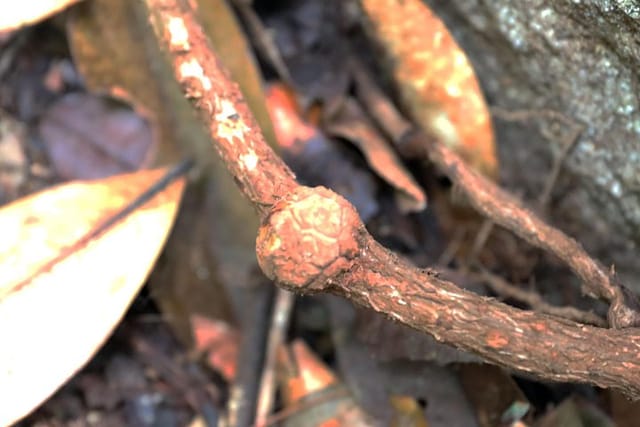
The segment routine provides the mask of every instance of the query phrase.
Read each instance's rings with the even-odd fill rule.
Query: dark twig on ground
[[[255,425],[259,427],[263,427],[267,424],[267,420],[272,411],[275,398],[276,382],[276,370],[277,354],[281,347],[285,342],[295,295],[290,292],[279,288],[276,293],[271,316],[271,322],[267,344],[265,362],[263,367],[257,406],[255,421]]]
[[[286,65],[277,47],[272,34],[265,26],[253,8],[252,2],[245,0],[233,0],[232,2],[245,24],[252,37],[254,43],[258,52],[273,68],[281,79],[291,85],[293,81]]]
[[[264,365],[266,343],[269,326],[269,318],[272,308],[273,293],[274,288],[271,283],[261,275],[256,274],[255,280],[246,289],[243,297],[245,302],[243,306],[246,310],[242,316],[240,348],[238,354],[237,373],[229,394],[229,400],[227,404],[227,425],[231,427],[240,427],[253,425],[258,393],[260,386],[261,373]]]
[[[495,292],[503,298],[511,298],[528,305],[534,310],[540,312],[586,324],[594,325],[600,327],[606,327],[607,323],[604,319],[591,312],[585,312],[573,307],[558,307],[545,302],[539,293],[525,290],[518,287],[508,282],[499,276],[484,270],[476,275],[479,280],[485,283]]]

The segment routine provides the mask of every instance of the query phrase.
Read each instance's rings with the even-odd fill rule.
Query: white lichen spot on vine
[[[195,58],[192,58],[187,61],[183,62],[179,67],[180,79],[194,78],[198,80],[204,90],[210,90],[212,86],[211,80],[204,74],[204,70],[200,64]]]
[[[217,124],[219,137],[226,139],[228,141],[233,142],[236,138],[242,141],[246,140],[246,134],[251,130],[240,117],[233,103],[226,99],[220,98],[216,98],[215,102],[216,106],[214,119]]]
[[[240,158],[240,160],[245,169],[246,170],[250,172],[254,170],[256,167],[258,163],[259,158],[253,150],[249,150],[249,154],[243,154]]]
[[[190,48],[188,31],[184,23],[183,19],[179,17],[171,16],[168,20],[166,27],[169,33],[170,39],[170,43],[171,49],[176,49],[184,51],[188,51]]]
[[[394,312],[392,312],[391,311],[390,316],[397,320],[401,322],[403,321],[403,318],[398,314]]]
[[[439,287],[436,291],[437,293],[445,296],[450,299],[458,299],[462,297],[461,293],[448,291],[447,290],[440,288]]]
[[[403,305],[403,306],[407,305],[407,303],[404,299],[398,298],[400,299],[397,299],[398,304]]]

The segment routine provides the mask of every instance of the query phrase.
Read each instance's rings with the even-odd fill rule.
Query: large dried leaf
[[[222,283],[220,267],[216,253],[211,246],[211,241],[217,240],[211,231],[218,206],[213,202],[212,183],[200,182],[189,186],[184,194],[181,209],[161,259],[150,278],[149,283],[152,296],[159,306],[165,319],[169,322],[175,334],[183,343],[194,346],[199,350],[207,350],[200,345],[198,328],[194,327],[194,318],[202,318],[212,324],[230,324],[233,318],[233,309]]]
[[[398,87],[403,103],[418,124],[436,135],[453,148],[477,169],[494,178],[497,174],[497,161],[494,144],[494,134],[488,109],[471,64],[443,23],[421,0],[360,0],[371,34],[387,54],[387,64]]]
[[[185,181],[174,183],[123,219],[96,235],[96,231],[119,211],[131,202],[163,174],[163,169],[118,176],[99,181],[69,183],[15,202],[0,209],[0,343],[0,425],[10,424],[25,415],[49,396],[87,361],[107,338],[141,287],[163,245],[176,213]]]
[[[57,13],[80,0],[31,0],[23,2],[13,2],[10,4],[6,2],[0,6],[0,33],[7,31],[14,30],[27,25],[33,24]]]
[[[146,15],[154,11],[143,10],[142,2],[132,2],[125,0],[95,0],[80,6],[68,29],[73,56],[90,89],[129,97],[140,110],[155,121],[159,139],[158,165],[174,160],[184,152],[194,157],[205,169],[206,175],[198,185],[207,188],[207,206],[197,206],[180,228],[185,231],[170,240],[166,252],[166,263],[162,266],[167,274],[160,280],[152,280],[152,290],[167,318],[174,321],[181,338],[186,337],[185,326],[190,325],[188,316],[194,312],[214,320],[214,304],[209,304],[207,312],[203,308],[212,295],[217,295],[219,301],[223,301],[221,284],[226,283],[237,287],[247,282],[247,277],[251,267],[255,264],[255,237],[258,226],[258,219],[251,205],[243,198],[215,152],[211,142],[174,77],[170,64],[160,50]],[[197,307],[193,305],[193,301],[200,301]]]

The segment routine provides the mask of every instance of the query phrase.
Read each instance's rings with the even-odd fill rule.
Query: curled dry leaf
[[[286,86],[282,84],[271,84],[267,90],[267,105],[271,119],[275,126],[277,141],[282,150],[290,152],[294,155],[299,155],[303,149],[308,140],[312,139],[317,132],[317,128],[306,122],[300,117],[294,93]]]
[[[356,145],[364,155],[369,165],[379,176],[396,189],[396,199],[401,212],[414,212],[423,210],[427,203],[426,195],[411,175],[406,169],[394,151],[386,142],[366,115],[357,102],[352,99],[346,99],[338,112],[328,125],[328,132],[347,139]]]
[[[93,355],[116,325],[141,287],[162,247],[175,216],[184,186],[184,180],[175,182],[123,219],[101,232],[95,232],[164,174],[164,170],[150,170],[87,183],[79,182],[62,185],[5,206],[0,213],[0,298],[0,425],[9,425],[25,415],[43,401],[72,375]]]
[[[379,207],[375,197],[377,187],[372,175],[346,157],[344,152],[336,142],[327,137],[317,128],[301,118],[299,113],[294,94],[287,86],[280,84],[273,84],[267,90],[267,106],[273,122],[277,140],[280,146],[282,157],[297,175],[301,182],[311,185],[324,185],[338,192],[354,204],[363,221],[368,221],[378,212]]]
[[[6,2],[2,5],[0,13],[0,33],[17,29],[24,26],[36,23],[49,17],[59,12],[80,0],[31,0],[24,2],[12,2],[10,5]]]
[[[398,87],[402,101],[414,120],[421,126],[438,137],[457,152],[478,170],[492,177],[497,176],[498,167],[494,144],[494,134],[489,112],[472,67],[467,58],[441,20],[420,0],[360,0],[370,32],[386,53],[392,75]]]

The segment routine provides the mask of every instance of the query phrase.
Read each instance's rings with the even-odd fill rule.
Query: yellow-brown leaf
[[[477,169],[492,177],[496,177],[498,170],[493,130],[488,109],[471,64],[443,23],[421,0],[361,0],[362,7],[367,18],[368,28],[386,53],[391,72],[399,90],[403,102],[415,121],[426,130],[436,135],[445,143],[453,148],[467,161]]]
[[[165,171],[160,169],[119,176],[92,182],[74,182],[59,186],[8,205],[0,209],[0,343],[0,425],[9,425],[25,415],[43,401],[89,360],[110,334],[141,287],[150,271],[172,225],[184,186],[184,180],[175,182],[125,218],[95,236],[95,231],[160,177]]]

